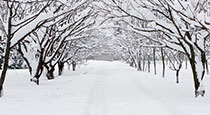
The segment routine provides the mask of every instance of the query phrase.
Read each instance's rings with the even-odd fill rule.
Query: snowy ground
[[[206,96],[203,98],[194,98],[192,79],[189,71],[181,71],[180,85],[175,83],[175,77],[172,71],[167,70],[165,79],[159,74],[155,76],[153,73],[139,72],[125,64],[118,62],[89,61],[87,66],[82,66],[75,72],[69,71],[66,69],[62,77],[58,77],[53,81],[48,81],[43,77],[39,87],[29,81],[30,78],[26,70],[11,70],[7,73],[8,77],[6,80],[4,94],[3,98],[0,98],[0,115],[210,115],[210,79],[208,74],[205,80]],[[161,65],[158,70],[161,71]]]

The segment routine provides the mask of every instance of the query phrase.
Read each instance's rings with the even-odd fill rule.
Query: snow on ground
[[[194,98],[192,79],[189,71],[183,70],[180,76],[180,84],[175,84],[175,73],[167,69],[166,78],[162,78],[160,73],[156,76],[152,73],[141,72],[137,71],[133,68],[131,68],[126,64],[119,62],[93,61],[88,61],[88,65],[79,67],[76,72],[70,71],[66,69],[63,75],[53,80],[49,81],[42,77],[40,86],[37,86],[33,83],[29,82],[30,77],[27,70],[9,70],[5,85],[4,96],[0,100],[0,115],[210,115],[210,87],[209,83],[210,81],[209,74],[205,80],[206,96],[203,98]],[[157,71],[161,71],[161,66],[159,66]]]

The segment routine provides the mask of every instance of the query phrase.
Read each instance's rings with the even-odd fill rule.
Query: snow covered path
[[[193,94],[193,90],[191,78],[187,71],[183,71],[181,76],[186,76],[181,78],[181,82],[179,85],[175,84],[174,77],[171,71],[166,72],[167,77],[163,79],[160,75],[155,76],[151,73],[139,72],[125,64],[117,62],[89,61],[87,66],[82,66],[75,72],[66,70],[63,76],[59,77],[51,81],[47,81],[43,76],[40,86],[36,86],[35,84],[28,82],[29,78],[25,70],[12,70],[8,73],[8,77],[6,81],[5,92],[4,97],[0,99],[0,115],[73,115],[210,115],[209,105],[210,107],[210,85],[205,84],[207,92],[206,97],[194,99]],[[206,79],[207,84],[210,80]]]
[[[163,104],[152,97],[141,85],[138,81],[135,74],[137,72],[129,71],[128,70],[127,66],[124,66],[124,68],[119,68],[118,66],[114,66],[114,64],[110,64],[109,66],[106,66],[102,68],[103,65],[96,65],[98,69],[94,69],[94,71],[98,71],[97,74],[96,83],[92,89],[90,95],[91,93],[90,99],[87,106],[88,110],[85,115],[140,115],[138,114],[142,113],[145,115],[170,115],[170,111],[168,110],[169,108]],[[154,109],[151,112],[151,108],[156,108]]]

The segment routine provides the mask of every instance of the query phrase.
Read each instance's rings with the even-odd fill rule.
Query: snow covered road
[[[141,85],[136,78],[135,71],[133,74],[133,71],[128,71],[127,66],[123,66],[126,68],[121,68],[117,66],[114,66],[114,64],[110,64],[109,66],[104,66],[106,67],[102,68],[103,65],[96,65],[99,67],[97,67],[92,71],[97,71],[96,83],[92,89],[90,95],[91,93],[90,99],[88,102],[88,106],[89,110],[87,111],[85,115],[138,115],[142,113],[145,115],[156,115],[154,114],[163,115],[170,115],[170,111],[168,110],[169,108],[160,102],[154,99]],[[156,108],[152,110],[151,111],[152,108]]]
[[[29,77],[25,70],[10,70],[6,84],[4,97],[0,99],[0,115],[73,115],[189,115],[209,115],[210,98],[209,94],[210,90],[206,85],[207,93],[206,97],[195,99],[193,96],[193,89],[190,79],[189,81],[190,76],[185,78],[181,78],[181,82],[179,85],[175,84],[174,77],[170,71],[165,72],[169,76],[163,79],[160,75],[155,76],[151,73],[139,72],[125,64],[117,62],[89,61],[87,66],[82,66],[75,72],[65,70],[65,74],[51,81],[47,81],[43,76],[40,86],[33,84],[28,81]],[[187,72],[182,72],[184,77]],[[209,82],[209,79],[205,80]]]

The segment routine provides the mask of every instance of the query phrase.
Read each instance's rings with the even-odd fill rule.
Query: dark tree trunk
[[[137,69],[138,71],[142,71],[141,63],[141,59],[140,58],[137,62],[138,66],[137,65],[138,68]]]
[[[32,81],[36,83],[38,86],[39,84],[39,79],[41,76],[43,72],[44,66],[44,62],[42,61],[43,59],[43,55],[44,49],[41,49],[40,56],[39,55],[39,60],[36,72],[34,76],[30,81]]]
[[[209,69],[207,59],[206,61],[206,71],[208,75],[209,73]]]
[[[133,68],[133,62],[132,62],[129,64],[131,68],[132,66]]]
[[[46,65],[47,72],[46,76],[48,79],[49,80],[54,79],[54,75],[55,67],[53,66],[47,67]]]
[[[179,66],[177,70],[176,71],[176,83],[179,83],[179,73],[182,67],[182,65],[184,58],[184,54],[183,56],[180,52],[178,55],[179,57],[178,58],[179,62]]]
[[[199,94],[198,89],[200,84],[198,78],[197,71],[196,70],[195,61],[191,59],[190,62],[191,67],[193,75],[194,84],[195,92],[195,93],[196,98]]]
[[[163,69],[162,70],[162,77],[165,77],[165,60],[163,48],[161,48],[161,52],[162,64]]]
[[[154,74],[156,75],[157,74],[156,63],[156,59],[155,54],[156,56],[156,51],[154,47],[153,52],[153,57],[154,69]]]
[[[176,82],[178,85],[179,81],[179,71],[181,70],[177,70],[176,73]]]
[[[75,71],[76,69],[76,62],[74,60],[72,63],[72,70]]]
[[[205,72],[206,66],[205,68],[206,61],[205,52],[200,51],[201,53],[202,70],[202,74],[199,76],[198,77],[198,72],[196,67],[199,67],[197,66],[196,65],[201,62],[195,62],[197,61],[195,55],[196,57],[195,50],[192,45],[191,47],[190,45],[190,49],[191,53],[192,54],[188,55],[188,58],[190,62],[191,68],[193,75],[194,84],[195,92],[195,97],[198,97],[199,95],[204,96],[205,94],[205,90],[203,89],[198,89],[202,86],[199,85],[201,85],[199,79],[199,77],[201,77],[200,80],[203,80],[204,74],[205,76]]]
[[[179,73],[181,69],[181,66],[179,66],[179,67],[176,71],[176,82],[178,85],[179,81]]]
[[[207,63],[206,56],[205,52],[203,52],[205,51],[201,52],[201,60],[203,69],[201,77],[201,80],[203,80],[205,74],[206,68],[207,70],[206,63]]]
[[[133,58],[132,57],[130,62],[129,62],[131,67],[134,67],[135,69],[135,63]]]
[[[3,68],[1,75],[0,82],[0,98],[2,96],[3,92],[3,86],[6,76],[6,74],[8,67],[9,60],[10,48],[8,48],[7,47],[6,52],[4,59],[4,63]]]
[[[54,79],[54,70],[56,69],[53,68],[49,70],[48,70],[46,75],[48,79],[49,80]]]
[[[135,68],[135,63],[132,59],[132,62],[130,62],[130,66],[134,68]]]
[[[62,75],[64,67],[64,63],[62,62],[58,62],[58,74],[59,76]]]
[[[10,12],[8,23],[8,32],[7,39],[6,48],[3,67],[1,74],[0,83],[0,98],[3,94],[3,85],[6,77],[6,73],[8,68],[9,61],[10,49],[11,40],[12,34],[11,36],[11,31],[12,27],[11,29],[12,22],[11,19],[12,21],[12,16],[13,14],[12,9],[9,10]]]
[[[143,66],[142,71],[145,71],[145,64],[146,66],[145,62],[146,58],[145,60],[145,55],[143,58]]]
[[[150,74],[150,62],[151,64],[150,60],[150,56],[148,54],[148,71]]]
[[[0,97],[4,96],[3,95],[3,85],[1,85],[0,88],[1,94],[0,92]]]
[[[43,66],[39,66],[41,67],[38,67],[36,73],[32,79],[29,81],[35,82],[38,86],[39,84],[39,79],[41,76],[43,72],[43,68],[44,70]]]
[[[23,59],[26,63],[28,67],[30,74],[31,76],[32,74],[32,68],[27,58],[25,57],[23,52],[22,51],[21,45],[22,44],[18,43],[18,47],[17,51],[19,52]]]

